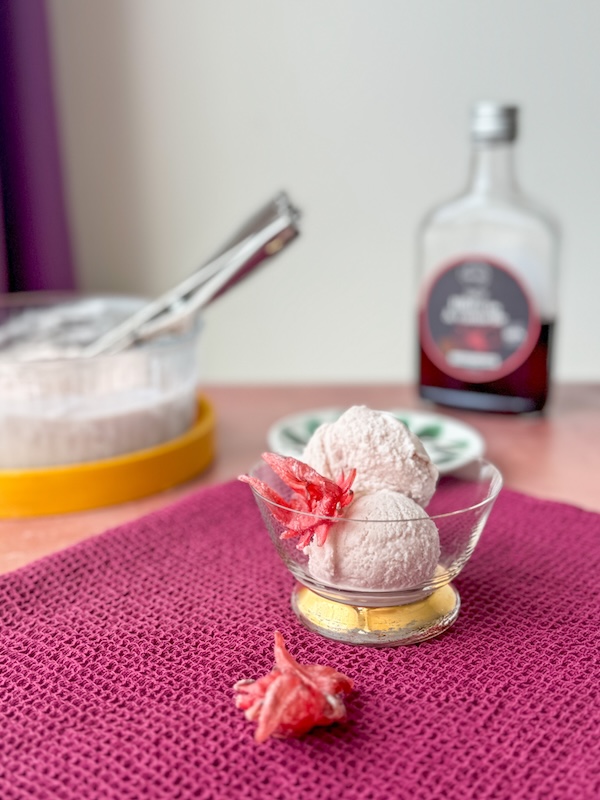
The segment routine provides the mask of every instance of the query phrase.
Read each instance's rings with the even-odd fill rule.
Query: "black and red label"
[[[437,273],[427,289],[421,311],[420,328],[422,346],[432,362],[450,376],[468,382],[489,382],[509,374],[519,367],[530,355],[539,337],[541,325],[539,315],[528,291],[510,268],[486,257],[468,256],[447,266]]]

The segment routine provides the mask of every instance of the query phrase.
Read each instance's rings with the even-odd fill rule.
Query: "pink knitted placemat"
[[[419,645],[379,650],[335,643],[303,629],[288,607],[293,579],[274,553],[248,486],[233,482],[202,491],[180,503],[47,558],[0,579],[0,797],[71,800],[169,798],[392,800],[396,798],[552,799],[589,800],[600,796],[600,752],[598,687],[600,515],[503,490],[476,551],[457,581],[464,605],[456,625],[441,637]],[[329,664],[355,679],[356,691],[348,698],[349,722],[315,730],[300,740],[271,740],[260,746],[253,742],[254,727],[233,704],[232,683],[243,677],[256,678],[272,670],[274,629],[282,631],[290,650],[300,661]]]

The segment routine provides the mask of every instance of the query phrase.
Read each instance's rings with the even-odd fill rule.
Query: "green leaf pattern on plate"
[[[443,471],[446,466],[450,469],[461,463],[466,463],[471,457],[483,454],[483,443],[478,433],[451,418],[445,419],[439,415],[430,415],[415,413],[413,418],[410,412],[390,412],[421,439],[432,461]],[[329,409],[304,415],[298,415],[282,423],[277,432],[279,450],[299,457],[307,442],[321,424],[334,421],[343,413],[343,409]]]

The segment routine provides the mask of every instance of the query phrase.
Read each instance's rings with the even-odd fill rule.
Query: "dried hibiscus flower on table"
[[[247,720],[259,722],[254,737],[259,744],[265,741],[271,736],[281,738],[301,736],[316,726],[326,726],[346,719],[346,709],[341,696],[352,691],[354,681],[330,667],[318,665],[300,665],[287,651],[281,632],[275,631],[275,665],[271,673],[256,680],[247,679],[238,681],[234,686],[236,707],[244,711]]]
[[[275,504],[271,510],[273,515],[286,529],[281,535],[281,539],[300,537],[297,548],[302,549],[309,544],[315,535],[318,546],[324,544],[334,518],[342,515],[345,508],[353,501],[353,492],[351,487],[356,475],[356,469],[351,469],[347,476],[342,472],[337,483],[321,475],[308,465],[292,457],[286,457],[271,453],[263,453],[262,458],[288,487],[296,494],[290,501],[285,500],[271,487],[257,477],[245,475],[239,476],[239,480],[247,483],[266,500]],[[328,520],[316,519],[313,515],[333,518]]]

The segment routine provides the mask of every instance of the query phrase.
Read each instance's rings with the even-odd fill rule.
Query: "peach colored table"
[[[361,403],[376,408],[425,408],[412,387],[395,385],[263,386],[206,386],[204,391],[214,405],[217,417],[217,460],[206,472],[193,482],[139,501],[92,511],[61,516],[0,521],[0,572],[7,572],[104,530],[152,511],[207,485],[228,480],[247,470],[266,448],[266,433],[271,424],[282,416],[311,408],[340,407]],[[458,418],[476,427],[483,435],[487,444],[487,456],[502,470],[506,486],[540,497],[564,501],[600,512],[600,384],[590,385],[567,385],[557,387],[545,415],[534,417],[495,416],[437,408],[439,412]]]

